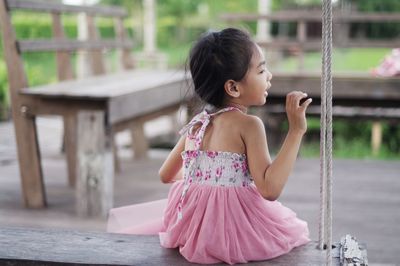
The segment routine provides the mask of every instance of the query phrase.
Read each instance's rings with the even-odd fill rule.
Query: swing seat
[[[43,229],[8,227],[0,229],[0,265],[62,265],[66,264],[81,265],[183,265],[193,265],[184,259],[179,253],[177,249],[165,249],[160,246],[158,236],[117,234],[98,232],[82,232],[70,230],[54,229]],[[294,249],[289,253],[271,260],[250,263],[250,265],[293,265],[326,265],[326,252],[317,249],[317,242],[314,241]],[[338,243],[333,250],[333,256],[332,265],[345,265],[350,264],[350,259],[346,263],[340,264],[340,251]],[[360,251],[367,256],[364,248]]]

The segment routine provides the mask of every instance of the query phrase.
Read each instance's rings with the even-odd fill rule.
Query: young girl
[[[270,157],[263,123],[258,117],[247,114],[249,106],[261,106],[265,104],[271,84],[272,74],[267,70],[264,55],[259,46],[253,42],[248,34],[238,29],[229,28],[218,32],[210,32],[201,37],[190,52],[189,64],[195,92],[198,96],[215,110],[205,110],[198,114],[181,131],[182,136],[158,172],[163,183],[173,183],[168,196],[163,219],[157,219],[157,213],[149,214],[150,223],[125,228],[119,232],[132,233],[159,233],[161,245],[167,248],[179,248],[180,253],[191,262],[208,264],[222,262],[231,264],[270,259],[288,252],[293,248],[309,242],[307,223],[296,218],[296,214],[276,201],[281,193],[295,162],[302,138],[307,128],[305,114],[311,98],[300,104],[300,100],[307,97],[305,93],[297,91],[289,93],[286,98],[286,108],[289,125],[289,130],[282,146],[274,161]]]

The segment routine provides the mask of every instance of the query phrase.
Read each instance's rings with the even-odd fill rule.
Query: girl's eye
[[[260,71],[259,74],[263,74],[265,71],[265,69],[264,69]]]

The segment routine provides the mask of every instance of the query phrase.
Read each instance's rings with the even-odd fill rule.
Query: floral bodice
[[[181,154],[183,161],[183,170],[184,186],[178,208],[178,220],[182,218],[183,201],[189,188],[192,184],[197,184],[224,187],[249,187],[253,182],[248,167],[247,158],[245,154],[223,151],[208,151],[200,150],[201,143],[207,126],[209,124],[212,117],[223,112],[234,110],[240,110],[234,107],[227,107],[215,113],[210,114],[205,110],[194,117],[180,132],[181,135],[187,133],[187,137],[195,141],[195,149],[183,151]],[[193,127],[198,124],[202,125],[194,134]]]
[[[211,151],[193,150],[190,150],[182,152],[183,164],[183,175],[185,182],[217,186],[248,186],[252,181],[248,167],[246,155],[232,152]]]

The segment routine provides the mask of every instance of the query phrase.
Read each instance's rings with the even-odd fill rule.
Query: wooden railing
[[[320,23],[322,14],[320,11],[312,10],[308,11],[300,10],[290,10],[288,11],[280,11],[265,15],[257,14],[223,14],[220,18],[224,21],[231,23],[246,22],[252,22],[262,20],[281,23],[293,22],[297,23],[297,28],[296,35],[293,39],[286,36],[280,36],[267,40],[258,40],[260,46],[276,50],[289,50],[296,51],[298,62],[298,71],[304,71],[304,52],[312,50],[321,50],[321,44],[320,38],[316,39],[310,39],[307,35],[307,23]],[[379,40],[363,38],[349,38],[349,27],[350,23],[375,22],[400,23],[400,13],[381,13],[341,12],[337,11],[333,13],[333,46],[340,48],[365,48],[370,47],[393,48],[400,47],[400,35],[396,38],[392,39]]]

